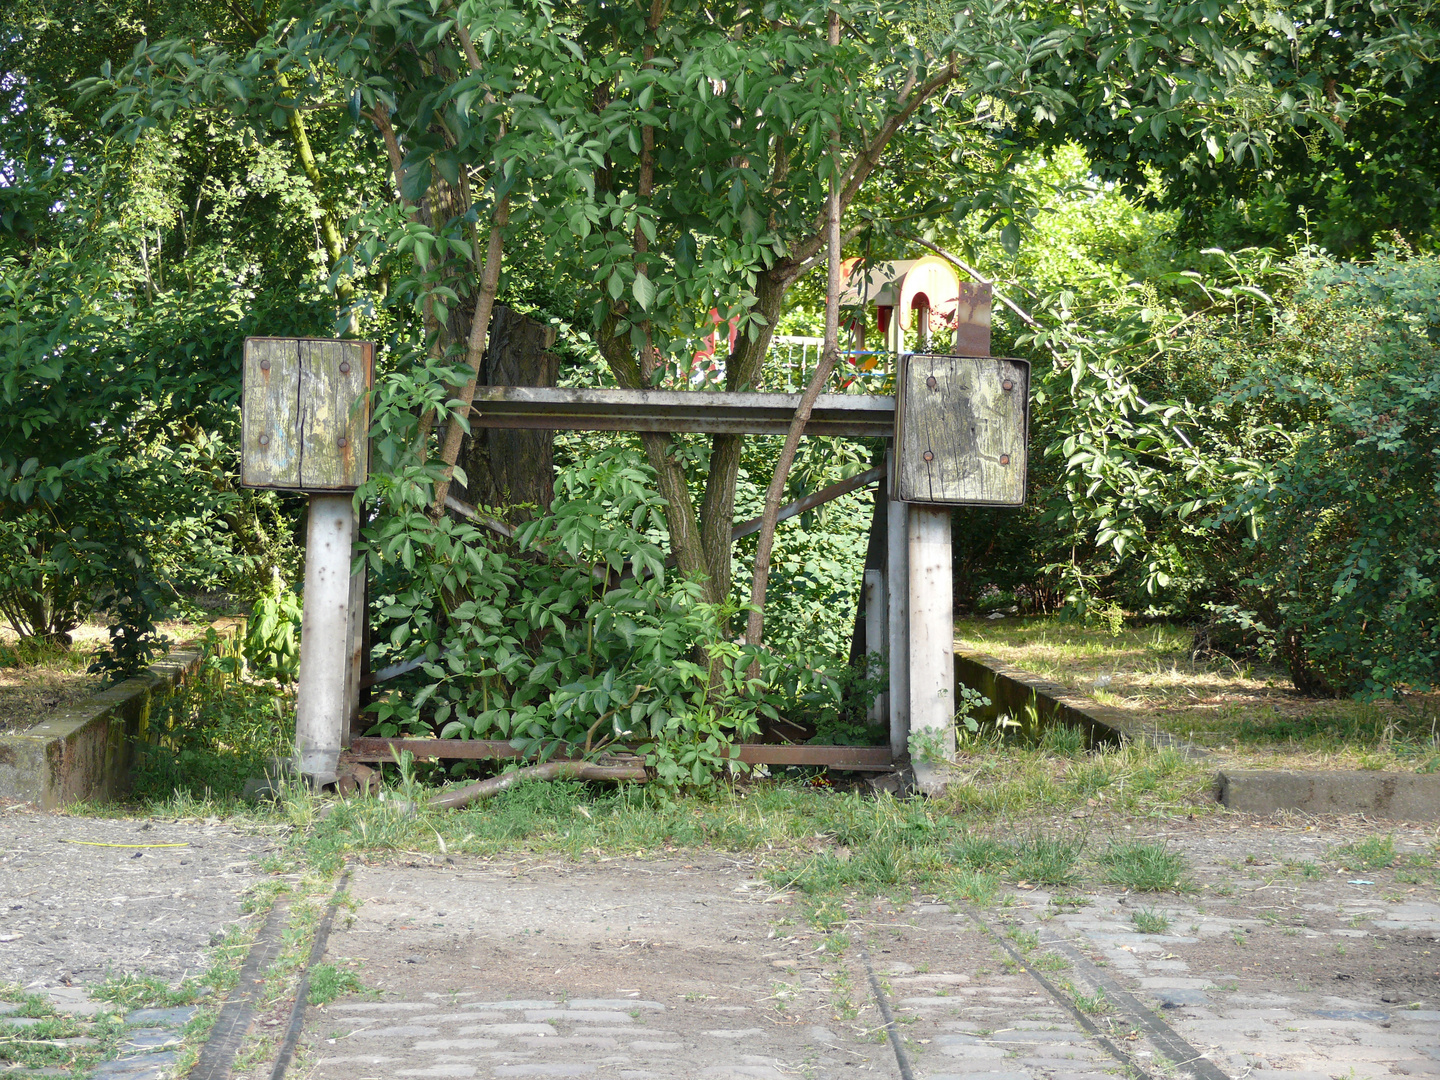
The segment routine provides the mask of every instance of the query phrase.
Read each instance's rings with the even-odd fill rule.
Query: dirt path
[[[100,982],[110,973],[140,974],[175,983],[186,975],[199,975],[209,964],[209,949],[233,922],[247,918],[240,909],[242,894],[263,877],[254,858],[274,848],[272,841],[217,822],[169,822],[87,818],[40,812],[21,804],[0,808],[0,983],[17,983],[31,992]]]
[[[327,961],[355,972],[372,991],[309,1010],[294,1074],[310,1077],[750,1077],[1098,1080],[1106,1074],[1209,1078],[1261,1075],[1281,1080],[1440,1075],[1440,907],[1434,886],[1407,881],[1403,868],[1317,876],[1303,868],[1336,843],[1375,832],[1355,823],[1287,826],[1177,822],[1164,837],[1187,854],[1198,889],[1185,894],[1138,896],[1094,887],[1062,893],[1012,887],[982,912],[899,897],[852,905],[844,933],[825,935],[804,924],[795,898],[775,894],[742,859],[507,863],[462,859],[358,866],[350,889],[360,908],[331,938]],[[1400,828],[1397,850],[1429,851],[1433,837]],[[1135,912],[1165,921],[1142,933]]]

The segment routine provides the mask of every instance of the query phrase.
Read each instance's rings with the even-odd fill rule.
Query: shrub
[[[1272,467],[1255,470],[1228,513],[1256,519],[1255,572],[1244,579],[1241,608],[1254,614],[1303,693],[1385,696],[1404,686],[1428,687],[1440,680],[1437,586],[1440,582],[1440,259],[1401,259],[1387,255],[1371,266],[1342,265],[1317,272],[1286,325],[1236,394],[1269,393],[1280,405],[1311,418],[1290,432],[1291,451]]]

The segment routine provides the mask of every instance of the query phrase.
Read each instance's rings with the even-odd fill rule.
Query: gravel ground
[[[249,918],[239,910],[243,894],[263,877],[256,859],[277,847],[272,837],[247,834],[217,821],[172,822],[97,819],[41,812],[24,805],[0,805],[0,982],[16,982],[31,990],[103,980],[109,974],[144,974],[172,983],[206,969],[206,948],[220,939],[229,925]]]

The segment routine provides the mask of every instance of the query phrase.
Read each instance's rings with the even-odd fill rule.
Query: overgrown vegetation
[[[789,737],[860,740],[873,681],[847,669],[869,508],[856,498],[782,527],[762,638],[745,629],[758,541],[730,541],[737,518],[758,513],[780,456],[776,439],[648,435],[561,439],[555,504],[481,509],[523,529],[507,538],[445,509],[495,302],[554,327],[566,385],[776,387],[775,329],[816,330],[832,288],[819,286],[831,185],[846,257],[876,262],[935,247],[996,281],[995,349],[1033,361],[1031,503],[1024,511],[956,512],[958,599],[985,614],[1021,608],[1120,630],[1138,616],[1201,624],[1208,648],[1241,664],[1279,664],[1302,693],[1383,698],[1426,691],[1436,678],[1436,266],[1428,116],[1440,27],[1428,5],[1308,2],[1281,11],[1196,1],[1121,12],[1040,5],[798,5],[728,11],[671,3],[626,21],[607,9],[482,0],[241,8],[183,0],[67,6],[21,0],[0,26],[0,615],[25,639],[61,641],[87,616],[113,626],[100,669],[123,676],[163,647],[155,623],[214,588],[255,606],[248,652],[254,674],[294,679],[301,498],[241,491],[236,482],[240,342],[246,334],[363,336],[379,342],[372,479],[363,489],[376,662],[423,661],[375,705],[376,732],[514,739],[535,755],[638,739],[667,786],[702,785],[727,772],[725,745],[783,717]],[[816,438],[778,478],[787,498],[812,491],[877,461],[878,445]],[[185,721],[215,731],[211,753],[272,731],[258,698]],[[152,757],[146,783],[220,783],[163,750]],[[696,372],[700,345],[723,323],[736,331],[723,371]]]
[[[236,804],[248,780],[267,778],[279,785],[282,764],[293,751],[293,697],[269,684],[253,682],[243,676],[243,664],[235,650],[218,642],[212,629],[202,667],[181,693],[169,697],[151,718],[148,738],[136,745],[137,760],[132,771],[132,797],[142,801],[161,801],[178,796]]]

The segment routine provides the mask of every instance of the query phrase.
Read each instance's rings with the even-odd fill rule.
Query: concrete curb
[[[1090,747],[1133,740],[1146,740],[1156,745],[1170,747],[1195,756],[1208,756],[1185,741],[1163,732],[1137,730],[1121,711],[1102,705],[1086,695],[1071,692],[1062,685],[1016,668],[988,655],[963,651],[957,648],[955,652],[956,684],[975,689],[990,699],[993,705],[980,719],[994,720],[1003,714],[1022,717],[1027,707],[1033,706],[1042,722],[1056,722],[1083,729]]]
[[[1230,769],[1216,774],[1216,800],[1231,810],[1264,816],[1283,810],[1332,815],[1362,814],[1380,818],[1431,822],[1440,821],[1440,775],[1362,771],[1292,772]],[[992,705],[980,719],[993,720],[1003,714],[1022,715],[1027,707],[1033,707],[1042,721],[1063,723],[1084,730],[1089,747],[1138,739],[1173,748],[1191,757],[1208,758],[1208,753],[1168,733],[1136,729],[1123,713],[988,655],[957,650],[955,664],[957,685],[969,686],[990,698]],[[952,778],[945,768],[916,766],[917,785],[928,795],[943,792]]]
[[[1218,801],[1232,810],[1266,816],[1282,809],[1321,815],[1363,814],[1380,818],[1431,822],[1440,821],[1440,775],[1367,771],[1300,772],[1273,770],[1224,770],[1217,775]]]
[[[127,790],[135,741],[148,738],[151,714],[172,692],[186,684],[199,669],[204,652],[195,641],[150,665],[146,672],[65,709],[22,733],[0,736],[0,796],[53,809],[78,800],[109,800]],[[225,617],[211,624],[223,640],[238,641],[245,629],[245,617]]]

